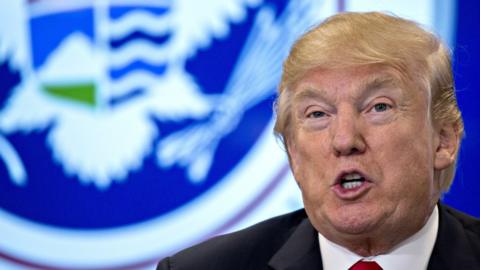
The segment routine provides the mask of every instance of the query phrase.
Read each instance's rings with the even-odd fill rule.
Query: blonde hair
[[[394,16],[376,12],[366,13],[341,13],[330,17],[303,35],[296,41],[283,65],[283,70],[277,99],[275,107],[277,116],[274,132],[283,142],[287,150],[287,141],[291,135],[292,121],[291,111],[292,89],[297,82],[310,70],[317,67],[329,69],[365,65],[381,64],[392,67],[408,78],[429,90],[431,101],[431,112],[434,124],[452,124],[457,134],[457,138],[462,138],[464,130],[462,117],[457,104],[452,73],[450,52],[435,35],[423,29],[415,22]],[[452,183],[455,171],[455,163],[441,172],[440,187],[442,191],[447,191]]]

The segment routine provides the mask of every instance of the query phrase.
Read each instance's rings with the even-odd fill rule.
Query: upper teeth
[[[349,174],[344,177],[343,178],[343,179],[348,180],[359,180],[363,177],[360,174],[356,173],[353,173]]]

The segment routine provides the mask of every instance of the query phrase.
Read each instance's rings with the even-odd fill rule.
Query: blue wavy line
[[[135,61],[133,62],[132,62],[128,65],[124,67],[117,69],[111,69],[109,73],[110,73],[110,77],[115,80],[120,78],[132,71],[134,70],[143,69],[141,70],[146,70],[157,75],[162,75],[166,72],[167,68],[167,64],[156,65],[152,65],[144,62],[142,61]]]
[[[141,88],[136,88],[138,89],[133,89],[129,91],[128,92],[128,93],[121,96],[115,97],[112,98],[108,101],[110,106],[115,107],[113,106],[119,105],[130,100],[140,96],[144,94],[145,93],[145,89]]]
[[[110,43],[111,48],[116,49],[121,47],[129,42],[133,40],[144,39],[156,44],[162,44],[168,41],[171,36],[171,33],[169,32],[164,35],[159,36],[155,36],[139,31],[135,31],[133,32],[127,36],[116,40],[111,40]]]

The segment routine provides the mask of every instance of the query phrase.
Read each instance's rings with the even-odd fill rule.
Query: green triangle
[[[96,104],[96,88],[94,83],[78,83],[74,84],[44,84],[45,91],[55,97],[76,102],[82,103],[94,107]]]

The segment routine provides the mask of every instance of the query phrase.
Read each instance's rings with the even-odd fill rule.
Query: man
[[[380,13],[344,13],[331,17],[302,36],[294,45],[284,65],[277,103],[277,119],[275,131],[285,144],[293,174],[302,192],[305,209],[266,221],[235,233],[218,237],[165,259],[158,264],[158,269],[407,269],[480,269],[480,221],[439,203],[441,194],[447,191],[453,179],[456,159],[463,132],[463,123],[456,101],[449,52],[437,38],[411,21]]]

